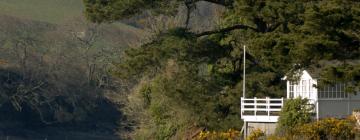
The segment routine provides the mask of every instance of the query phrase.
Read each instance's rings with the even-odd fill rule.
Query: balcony
[[[258,98],[254,97],[256,98],[241,98],[241,117],[244,121],[249,122],[277,122],[279,117],[279,114],[283,106],[284,102],[284,98]]]

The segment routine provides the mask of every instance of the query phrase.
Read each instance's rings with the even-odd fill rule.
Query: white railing
[[[241,116],[244,121],[251,122],[277,122],[279,116],[279,112],[280,112],[283,106],[284,102],[284,98],[268,98],[270,97],[264,98],[258,98],[254,97],[256,98],[241,98]]]

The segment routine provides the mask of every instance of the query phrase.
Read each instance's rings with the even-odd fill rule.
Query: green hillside
[[[0,13],[2,14],[19,17],[48,22],[55,23],[63,22],[72,18],[81,16],[83,12],[83,5],[81,0],[1,0],[0,3]]]
[[[0,15],[4,15],[31,20],[46,22],[56,24],[60,24],[68,22],[74,19],[83,17],[83,5],[82,0],[0,0]],[[141,32],[140,30],[131,26],[124,24],[120,23],[116,23],[116,27],[120,28],[120,30],[127,32],[135,33],[137,34]]]
[[[112,67],[112,63],[119,60],[122,51],[143,36],[143,30],[120,22],[112,24],[95,25],[86,21],[83,15],[83,6],[81,0],[0,0],[0,114],[8,114],[0,116],[0,139],[4,136],[9,136],[20,139],[41,139],[45,136],[51,139],[89,139],[116,139],[114,132],[119,127],[127,127],[125,118],[116,102],[123,97],[113,98],[118,92],[118,88],[109,72]],[[31,99],[14,100],[15,93],[23,94],[21,98],[31,94]],[[32,89],[36,86],[36,90],[24,94],[27,89]],[[40,103],[46,100],[52,102],[47,105]],[[125,130],[115,133],[119,134],[126,133]],[[65,117],[63,115],[69,116],[64,120],[57,119]],[[119,120],[125,125],[117,125]],[[11,85],[6,83],[10,77]],[[6,75],[11,76],[6,79]],[[112,98],[108,98],[110,94]]]

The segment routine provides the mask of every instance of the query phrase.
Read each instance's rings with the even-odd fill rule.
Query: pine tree
[[[150,79],[151,89],[150,96],[163,95],[169,98],[173,102],[195,114],[195,119],[199,126],[215,129],[241,128],[240,120],[239,115],[239,102],[242,80],[242,46],[247,45],[247,96],[284,96],[285,83],[280,79],[286,74],[290,77],[300,70],[307,69],[314,69],[320,71],[322,78],[321,82],[329,84],[335,81],[346,82],[351,92],[359,91],[360,85],[360,2],[353,0],[330,0],[326,1],[314,0],[184,0],[136,0],[132,1],[124,0],[84,0],[86,7],[86,14],[89,20],[99,23],[106,22],[113,22],[146,12],[174,16],[179,5],[185,5],[190,13],[194,4],[200,1],[205,1],[223,6],[226,10],[222,15],[222,21],[215,30],[196,32],[189,30],[188,26],[182,26],[157,34],[152,41],[139,47],[128,50],[123,61],[119,66],[118,75],[124,77],[136,80],[146,77]]]

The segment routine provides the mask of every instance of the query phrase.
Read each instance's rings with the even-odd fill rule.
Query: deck
[[[249,122],[277,122],[279,117],[279,114],[284,103],[284,98],[258,98],[254,97],[256,98],[241,98],[241,117],[244,121]]]

